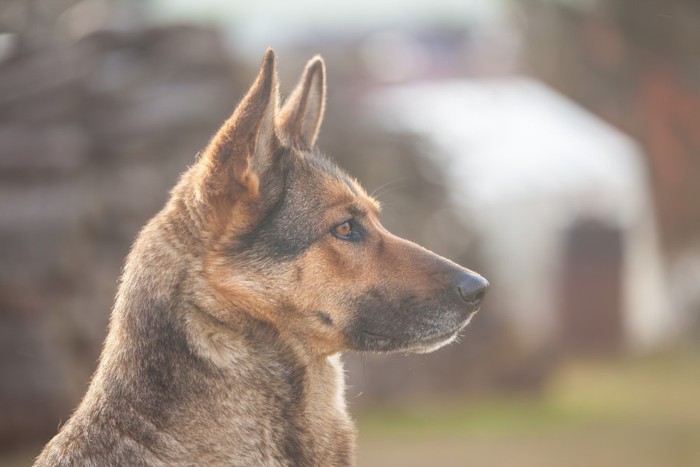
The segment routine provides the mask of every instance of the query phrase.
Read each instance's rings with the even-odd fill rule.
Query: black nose
[[[458,291],[463,301],[476,308],[482,301],[489,287],[489,282],[483,277],[475,273],[468,274],[466,273],[460,276],[458,280]]]

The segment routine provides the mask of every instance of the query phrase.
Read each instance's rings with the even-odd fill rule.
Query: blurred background
[[[347,355],[349,404],[360,429],[358,463],[363,466],[629,466],[700,466],[700,3],[695,0],[356,0],[352,2],[207,0],[3,0],[0,4],[0,466],[28,465],[79,401],[96,364],[123,259],[138,230],[165,202],[169,188],[232,110],[253,79],[266,46],[277,50],[283,94],[291,90],[308,58],[321,52],[328,67],[329,101],[319,145],[385,204],[383,222],[389,229],[484,274],[492,284],[488,301],[457,344],[425,356]]]

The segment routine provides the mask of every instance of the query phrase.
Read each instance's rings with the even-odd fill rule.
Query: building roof
[[[435,151],[431,155],[444,167],[458,204],[471,211],[502,204],[536,202],[554,197],[570,212],[576,204],[581,209],[596,212],[613,220],[622,222],[645,201],[647,187],[644,162],[637,144],[626,135],[540,82],[523,76],[487,80],[457,80],[409,84],[380,91],[371,99],[372,113],[382,126],[392,131],[407,132],[425,137]]]

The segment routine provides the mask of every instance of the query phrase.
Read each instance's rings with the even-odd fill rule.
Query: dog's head
[[[203,273],[213,295],[224,301],[230,313],[248,313],[277,327],[280,332],[294,337],[313,352],[330,353],[346,350],[399,351],[430,351],[452,341],[477,310],[489,284],[479,275],[387,231],[379,221],[380,206],[359,184],[314,149],[324,111],[325,99],[325,67],[320,56],[309,61],[299,83],[280,109],[274,52],[267,51],[259,75],[231,117],[225,122],[184,180],[191,189],[193,206],[189,206],[203,242]]]

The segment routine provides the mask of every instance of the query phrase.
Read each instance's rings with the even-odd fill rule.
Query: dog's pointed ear
[[[203,153],[199,163],[204,166],[204,177],[202,189],[205,195],[237,194],[244,191],[252,195],[257,195],[260,175],[274,162],[273,158],[280,143],[275,131],[275,118],[279,105],[279,96],[275,54],[272,49],[267,49],[259,73],[253,84],[232,115],[220,128]]]
[[[303,149],[309,149],[314,146],[316,141],[325,110],[326,88],[325,64],[321,56],[315,56],[307,64],[299,82],[285,103],[277,117],[277,124],[281,136],[286,144]]]

